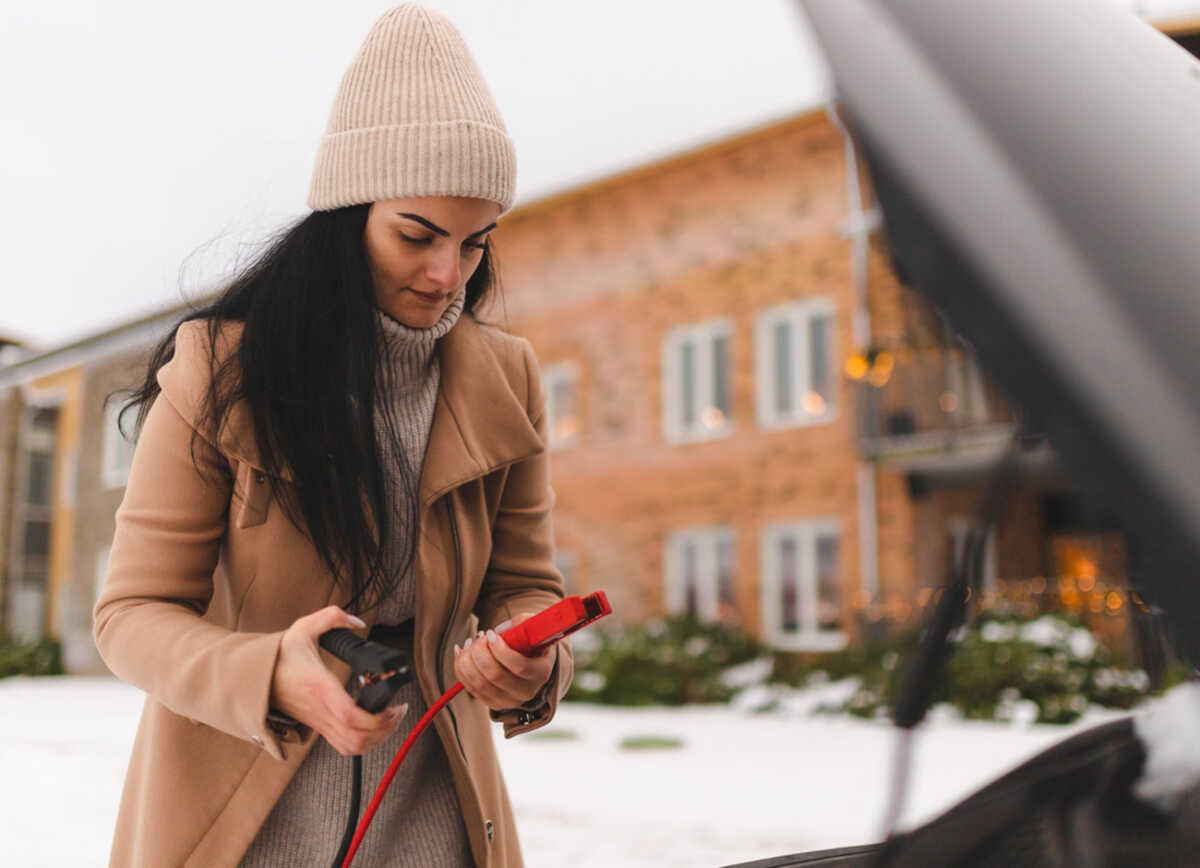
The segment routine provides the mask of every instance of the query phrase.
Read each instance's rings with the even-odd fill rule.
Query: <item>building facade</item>
[[[122,390],[129,389],[144,372],[149,350],[182,311],[172,311],[161,316],[140,320],[45,353],[37,353],[0,369],[0,484],[4,495],[0,505],[0,594],[3,633],[28,642],[49,635],[61,641],[65,668],[79,673],[103,669],[91,637],[91,610],[106,567],[116,514],[133,454],[132,415],[126,418],[124,433],[117,425]]]
[[[960,557],[990,469],[1014,439],[1020,415],[993,387],[946,322],[896,280],[853,145],[834,115],[820,110],[514,209],[494,234],[505,290],[482,317],[530,339],[541,362],[547,395],[558,558],[570,592],[607,591],[620,618],[682,612],[739,626],[778,648],[805,652],[835,649],[913,618]],[[58,638],[70,671],[102,670],[91,639],[91,608],[102,576],[133,446],[118,430],[112,394],[137,382],[152,347],[185,311],[180,307],[47,352],[0,355],[0,626],[18,639]],[[1129,554],[1112,519],[1068,483],[1047,445],[1024,449],[1019,483],[1001,519],[989,530],[981,561],[984,596],[1033,611],[1046,603],[1117,622],[1125,608]],[[1195,49],[1200,23],[1191,19],[1163,26],[1186,47]]]

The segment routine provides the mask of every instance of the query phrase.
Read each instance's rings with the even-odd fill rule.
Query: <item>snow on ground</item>
[[[567,704],[548,728],[514,740],[497,739],[529,868],[637,868],[647,866],[715,866],[805,850],[867,842],[877,837],[894,735],[885,724],[852,719],[747,713],[727,707],[623,709]],[[108,678],[62,677],[0,680],[0,841],[4,842],[4,863],[27,866],[102,866],[106,861],[124,771],[143,698],[141,692]],[[911,823],[929,817],[1027,757],[1067,735],[1073,728],[940,721],[932,724],[918,737],[907,818]],[[623,738],[665,736],[683,742],[675,749],[621,749]]]

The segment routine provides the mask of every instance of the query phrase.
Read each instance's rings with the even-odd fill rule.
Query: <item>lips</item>
[[[439,293],[424,293],[410,288],[409,291],[422,300],[431,303],[441,302],[445,298],[445,294]]]

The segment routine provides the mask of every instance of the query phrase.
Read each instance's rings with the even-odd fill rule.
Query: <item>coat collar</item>
[[[520,359],[506,366],[493,349],[498,342],[488,338],[483,327],[466,314],[439,343],[441,382],[419,489],[419,501],[424,507],[452,488],[543,451],[544,444],[529,417],[525,400],[519,393],[530,387],[527,382],[512,382],[510,368],[523,365]],[[522,369],[520,379],[525,380],[531,373]]]
[[[426,505],[453,488],[542,451],[545,447],[526,410],[529,372],[514,339],[501,335],[492,336],[469,315],[463,315],[438,343],[441,381],[419,488],[419,503]],[[196,419],[206,380],[198,373],[209,370],[207,352],[190,346],[204,339],[198,327],[179,329],[183,354],[197,356],[183,371],[193,371],[192,382],[170,364],[160,374],[160,381],[174,404],[187,406],[185,417]],[[250,466],[261,467],[247,407],[237,406],[219,438],[222,450]],[[500,359],[496,349],[501,347],[513,358]],[[280,476],[292,482],[290,470],[284,467]],[[221,337],[236,340],[236,333]]]

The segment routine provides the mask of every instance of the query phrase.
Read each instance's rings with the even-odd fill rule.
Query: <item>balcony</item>
[[[1016,411],[981,371],[967,349],[951,347],[872,349],[847,361],[846,368],[857,404],[859,451],[864,457],[895,469],[927,473],[977,472],[993,463],[1011,442],[1017,419]]]

